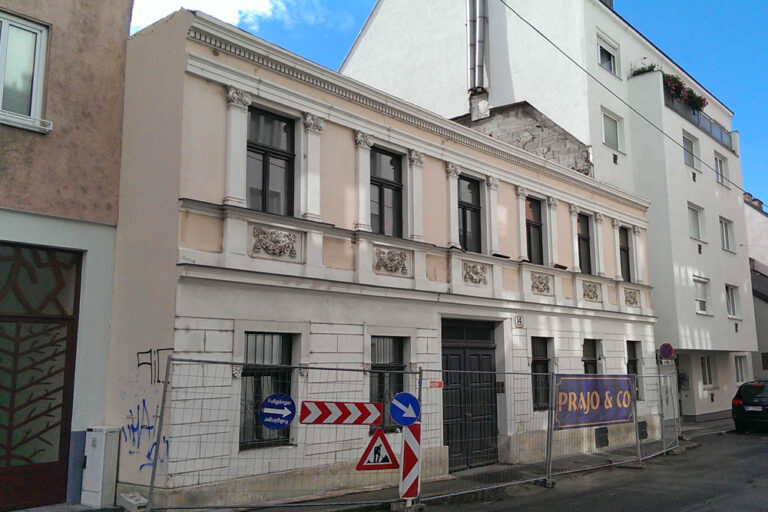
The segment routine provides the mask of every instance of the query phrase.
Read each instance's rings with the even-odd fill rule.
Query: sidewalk
[[[734,430],[734,424],[732,418],[725,418],[716,420],[701,422],[686,422],[682,424],[682,435],[684,439],[692,438],[703,435],[728,432],[729,431]]]

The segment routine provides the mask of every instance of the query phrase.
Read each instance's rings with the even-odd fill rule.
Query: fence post
[[[420,365],[418,372],[418,396],[417,396],[419,404],[420,405],[422,410],[423,410],[422,399],[422,393],[423,373],[423,369]],[[420,416],[419,421],[421,418]],[[420,413],[421,415],[421,410]]]
[[[664,403],[662,393],[663,380],[661,374],[657,369],[658,386],[659,406],[659,417],[661,433],[662,450],[665,455],[666,453],[666,445],[664,432],[665,428],[664,407]]]
[[[636,453],[638,463],[642,460],[641,443],[639,429],[639,423],[637,403],[639,394],[638,392],[640,383],[636,382],[634,387],[633,398],[633,409],[634,423],[636,438]],[[635,374],[635,379],[639,378],[639,376]]]
[[[554,421],[555,387],[555,373],[549,373],[549,397],[548,418],[546,447],[546,478],[548,482],[552,476],[552,449]]]
[[[153,459],[147,503],[146,512],[151,512],[153,504],[156,477],[159,454],[162,444],[162,436],[165,410],[166,406],[166,399],[170,378],[170,369],[173,358],[168,356],[166,363],[165,375],[162,396],[161,400],[160,415],[158,420],[157,433],[155,441],[155,449]]]

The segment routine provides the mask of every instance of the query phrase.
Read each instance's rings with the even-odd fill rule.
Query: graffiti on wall
[[[123,442],[128,444],[128,455],[138,455],[143,456],[139,469],[140,471],[147,467],[152,467],[154,463],[155,451],[160,450],[157,454],[159,463],[165,462],[169,455],[170,443],[164,434],[158,447],[156,427],[159,419],[159,405],[155,406],[154,413],[150,414],[145,398],[140,403],[136,405],[135,409],[129,409],[128,423],[121,428]]]
[[[152,349],[144,351],[140,351],[136,353],[137,359],[137,368],[141,374],[143,367],[145,372],[148,372],[149,381],[151,385],[162,384],[165,382],[165,371],[168,357],[172,355],[173,348],[162,348],[160,349]]]

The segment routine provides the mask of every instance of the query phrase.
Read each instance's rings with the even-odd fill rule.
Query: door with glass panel
[[[81,258],[81,254],[76,252],[0,242],[0,512],[26,507],[63,502],[66,498],[67,476],[71,421]]]

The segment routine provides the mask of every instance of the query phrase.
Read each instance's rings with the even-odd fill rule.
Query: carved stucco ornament
[[[583,298],[588,301],[597,302],[601,302],[601,287],[599,283],[584,281],[583,284]]]
[[[631,289],[625,288],[624,291],[624,300],[626,305],[630,307],[640,307],[640,291],[635,289]]]
[[[476,264],[467,262],[463,262],[463,277],[464,281],[474,284],[481,284],[485,285],[489,282],[487,278],[488,272],[488,266],[481,264]]]
[[[552,295],[551,276],[547,274],[531,273],[531,292],[542,295]]]
[[[420,152],[409,148],[408,153],[408,158],[410,163],[415,166],[423,166],[425,160],[424,155]]]
[[[269,255],[279,257],[287,256],[293,258],[297,258],[296,244],[297,238],[296,234],[285,231],[266,229],[260,225],[253,228],[254,243],[253,246],[253,252],[258,253],[262,251]]]
[[[354,136],[355,144],[358,146],[366,149],[370,149],[374,144],[374,140],[372,136],[361,131],[357,130],[354,132]]]
[[[322,132],[325,126],[325,120],[313,114],[309,113],[304,113],[304,126],[308,131],[320,134]]]
[[[228,103],[234,105],[244,108],[247,108],[251,105],[252,101],[250,94],[242,90],[232,87],[228,87],[227,99]]]
[[[408,272],[407,265],[408,255],[407,251],[395,249],[386,249],[376,248],[375,253],[376,259],[375,266],[375,270],[380,271],[385,271],[391,273],[398,273],[407,274]]]
[[[445,170],[448,176],[450,177],[454,177],[458,178],[459,174],[460,176],[460,171],[458,167],[455,163],[450,162],[446,162],[445,166]]]

